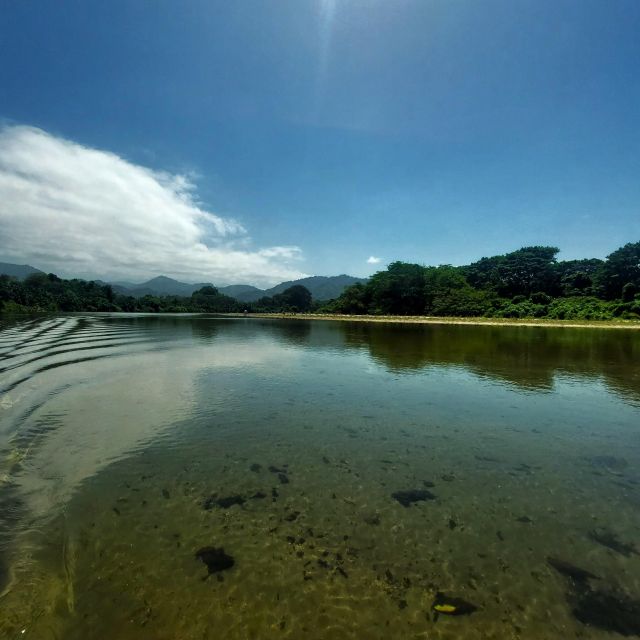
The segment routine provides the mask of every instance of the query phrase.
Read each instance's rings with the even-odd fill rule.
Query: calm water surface
[[[86,315],[0,324],[0,638],[164,640],[307,638],[615,638],[640,632],[640,397],[640,331],[315,322],[181,316]],[[222,549],[234,566],[208,574],[206,547]],[[459,607],[459,598],[477,609],[465,615],[436,614],[432,604],[440,598]]]

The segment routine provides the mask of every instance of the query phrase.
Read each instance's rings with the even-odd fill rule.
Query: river
[[[0,638],[158,640],[326,638],[613,638],[640,634],[640,332],[630,330],[391,324],[171,315],[86,314],[0,322]]]

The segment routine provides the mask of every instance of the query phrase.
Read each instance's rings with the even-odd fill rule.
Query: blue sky
[[[27,170],[22,148],[51,157],[62,150],[108,152],[122,161],[115,173],[145,168],[157,175],[187,176],[189,185],[169,194],[238,227],[221,237],[182,237],[169,222],[156,248],[175,237],[171,250],[130,254],[125,262],[105,249],[92,264],[74,244],[83,240],[56,226],[66,182],[45,206],[37,194],[38,224],[52,226],[34,246],[18,229],[0,241],[0,258],[41,262],[62,272],[97,275],[101,267],[115,277],[154,275],[159,271],[188,279],[267,282],[299,273],[367,275],[391,260],[460,264],[534,243],[560,246],[563,258],[602,257],[624,243],[640,240],[640,5],[636,0],[485,0],[291,0],[219,2],[116,1],[4,2],[0,17],[0,116],[4,125],[5,172],[13,178],[11,211],[5,202],[3,224],[30,220],[36,204],[21,205],[15,176],[38,175],[45,184],[55,179],[44,160]],[[103,209],[90,211],[102,221],[78,227],[124,243],[127,236],[113,228],[121,222],[105,196]],[[202,240],[216,251],[201,262],[208,267],[178,269],[173,260],[194,264],[177,242],[196,244]],[[141,211],[138,226],[160,227],[174,215],[168,195],[167,212],[155,220]],[[113,181],[92,175],[85,180],[86,200],[104,201],[90,189]],[[128,211],[136,180],[114,208]],[[57,254],[45,242],[57,237]],[[366,263],[369,256],[380,257],[379,266]],[[28,186],[40,195],[42,184]]]

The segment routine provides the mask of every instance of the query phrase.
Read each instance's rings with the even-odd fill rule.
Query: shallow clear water
[[[634,635],[640,587],[640,558],[635,547],[640,529],[640,331],[320,322],[178,316],[86,315],[5,323],[0,333],[0,638],[232,639],[237,638],[615,638],[617,631]],[[469,615],[436,614],[432,606],[439,592],[472,603],[477,609]],[[235,565],[210,575],[197,552],[204,547],[223,548]],[[404,506],[391,494],[418,489],[426,499]],[[217,500],[231,497],[240,504],[219,506]],[[575,577],[576,566],[598,577]],[[557,571],[558,561],[570,563],[572,570]]]

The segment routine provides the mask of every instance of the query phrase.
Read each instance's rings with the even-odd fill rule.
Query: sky
[[[0,260],[29,264],[60,275],[139,281],[161,274],[192,282],[245,283],[266,286],[307,275],[369,275],[394,260],[457,265],[535,244],[559,246],[561,259],[603,257],[625,243],[640,241],[640,3],[635,0],[248,0],[220,1],[23,0],[2,2],[0,26]]]

